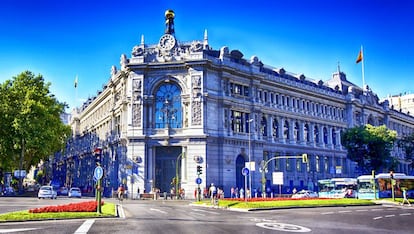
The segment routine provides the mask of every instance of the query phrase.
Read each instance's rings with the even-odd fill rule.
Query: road
[[[156,201],[148,200],[125,200],[122,205],[125,218],[107,218],[87,220],[61,220],[15,223],[0,223],[0,233],[74,233],[87,230],[87,233],[198,233],[288,233],[296,232],[306,233],[373,233],[377,234],[384,233],[411,233],[414,228],[414,207],[388,206],[329,207],[321,208],[309,208],[283,209],[263,211],[243,212],[206,207],[190,206],[190,201],[182,201],[160,200]],[[34,198],[0,198],[0,213],[37,207],[48,204],[69,203],[80,199],[59,198],[56,200],[38,200]]]

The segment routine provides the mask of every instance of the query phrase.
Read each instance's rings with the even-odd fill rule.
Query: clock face
[[[174,37],[170,34],[165,34],[160,38],[159,45],[160,47],[165,50],[171,50],[175,45],[176,41]]]

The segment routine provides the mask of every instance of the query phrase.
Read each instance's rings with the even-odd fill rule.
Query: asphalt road
[[[35,222],[0,223],[0,233],[116,233],[210,233],[290,233],[294,232],[307,233],[378,233],[413,233],[414,227],[414,207],[388,206],[369,206],[345,207],[279,209],[275,210],[246,212],[218,209],[209,207],[189,206],[190,201],[138,200],[126,200],[121,204],[126,218],[107,218],[87,220],[62,220]],[[37,207],[54,203],[66,203],[80,199],[59,198],[55,200],[38,200],[34,198],[0,198],[0,213]]]

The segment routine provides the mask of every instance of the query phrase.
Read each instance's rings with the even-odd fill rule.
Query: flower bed
[[[61,205],[52,206],[48,206],[39,208],[30,209],[28,213],[39,213],[60,212],[95,212],[97,209],[97,201],[86,201],[88,202],[73,203]],[[105,205],[103,201],[101,201],[101,205]]]
[[[297,200],[328,200],[333,198],[297,198],[285,197],[267,198],[257,197],[259,198],[248,198],[247,201],[250,202],[254,202],[271,201],[280,201]],[[245,199],[243,198],[225,198],[220,200],[237,201],[245,201]]]

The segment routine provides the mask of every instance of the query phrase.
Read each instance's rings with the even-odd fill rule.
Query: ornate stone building
[[[223,46],[219,51],[210,47],[206,31],[203,39],[190,42],[178,41],[174,33],[174,12],[166,11],[166,30],[157,44],[149,45],[141,37],[141,42],[132,49],[131,56],[121,55],[119,68],[112,66],[111,77],[106,86],[73,113],[71,125],[76,136],[68,145],[68,151],[56,158],[72,162],[61,174],[76,177],[71,179],[65,178],[66,183],[82,186],[91,185],[95,149],[101,150],[100,160],[105,170],[104,185],[107,189],[116,189],[119,183],[125,183],[134,194],[138,187],[141,192],[157,188],[162,192],[171,192],[173,178],[178,177],[179,186],[187,192],[186,196],[192,198],[197,185],[196,180],[200,176],[202,189],[213,183],[224,189],[227,196],[231,186],[242,187],[246,183],[242,171],[249,159],[253,162],[250,174],[246,180],[252,188],[261,188],[262,178],[259,169],[261,163],[275,157],[280,157],[269,162],[265,175],[265,184],[277,192],[278,187],[272,184],[272,172],[283,172],[283,192],[294,187],[299,188],[313,187],[318,179],[337,177],[353,177],[357,174],[354,163],[346,159],[346,151],[341,145],[340,132],[347,128],[365,124],[379,125],[384,124],[400,133],[413,132],[414,117],[389,109],[387,102],[380,103],[376,95],[369,88],[364,91],[347,80],[345,74],[338,70],[329,81],[315,81],[302,74],[297,75],[265,65],[256,56],[246,59],[242,52]],[[302,153],[308,155],[308,163],[303,163],[301,157]],[[399,172],[407,172],[408,167],[401,163]],[[196,166],[201,166],[202,174],[198,175]],[[397,149],[394,156],[404,157]],[[284,158],[279,156],[295,156],[291,158]]]

